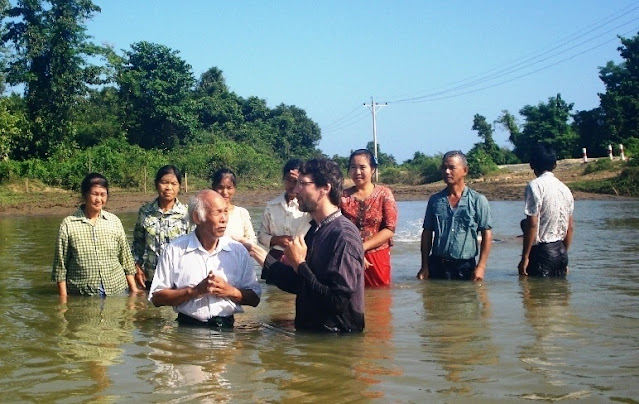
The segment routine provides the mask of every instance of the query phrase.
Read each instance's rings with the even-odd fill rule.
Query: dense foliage
[[[281,165],[288,157],[306,158],[319,155],[320,128],[300,107],[282,104],[271,107],[259,96],[240,97],[227,86],[221,69],[213,65],[197,79],[179,52],[164,45],[140,41],[121,51],[92,44],[84,23],[101,10],[90,0],[0,0],[0,180],[23,177],[43,180],[46,184],[73,188],[87,171],[102,171],[115,185],[140,188],[159,166],[171,162],[204,183],[212,171],[223,166],[233,169],[243,181],[258,184],[278,179]],[[590,157],[605,155],[607,145],[626,144],[626,156],[639,153],[639,35],[632,38],[620,38],[622,63],[609,62],[599,70],[606,91],[600,95],[600,105],[591,111],[572,111],[573,104],[563,100],[559,94],[535,105],[526,105],[520,109],[518,117],[505,110],[492,122],[476,113],[469,127],[480,139],[467,153],[471,175],[480,176],[496,170],[498,165],[529,161],[528,151],[535,142],[550,143],[561,158],[581,156],[581,147],[587,147]],[[429,156],[419,151],[401,165],[378,145],[380,180],[387,183],[417,184],[438,181],[441,155]],[[496,127],[508,131],[512,149],[498,146],[493,138]],[[348,156],[334,156],[346,172]],[[20,93],[6,94],[6,88]],[[365,147],[374,151],[370,141]]]

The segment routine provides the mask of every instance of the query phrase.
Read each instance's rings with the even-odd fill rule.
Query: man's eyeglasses
[[[301,187],[304,187],[310,184],[314,184],[316,182],[310,181],[298,181],[297,184],[298,185]]]

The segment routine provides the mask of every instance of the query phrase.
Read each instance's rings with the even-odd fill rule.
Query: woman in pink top
[[[373,154],[368,149],[360,149],[353,152],[349,159],[349,174],[354,183],[353,187],[344,190],[341,199],[341,212],[359,228],[365,252],[365,286],[380,286],[389,285],[391,281],[391,264],[390,249],[397,222],[397,206],[391,190],[386,187],[372,183],[372,177],[377,167],[377,163]]]

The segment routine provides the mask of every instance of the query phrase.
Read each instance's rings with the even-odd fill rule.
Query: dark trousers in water
[[[431,255],[428,257],[429,267],[429,279],[467,280],[473,280],[476,263],[475,258],[456,260],[458,259],[448,259]]]
[[[527,270],[529,276],[538,277],[565,277],[567,272],[568,260],[567,250],[562,240],[550,243],[541,243],[532,247],[529,258],[529,262]]]
[[[191,325],[208,327],[213,328],[217,328],[232,329],[234,324],[234,316],[225,316],[227,317],[217,316],[213,317],[205,322],[199,320],[182,313],[178,313],[177,321],[181,325]]]

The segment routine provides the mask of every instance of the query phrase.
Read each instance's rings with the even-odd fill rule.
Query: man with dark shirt
[[[300,211],[311,213],[311,227],[304,238],[297,236],[285,249],[286,263],[277,260],[260,247],[249,242],[244,243],[249,252],[263,268],[261,277],[269,284],[273,284],[285,291],[296,294],[296,309],[295,325],[298,330],[338,332],[349,332],[364,331],[364,252],[358,229],[342,215],[339,207],[342,190],[342,176],[340,168],[334,161],[326,159],[313,159],[304,164],[301,168],[296,188]]]

